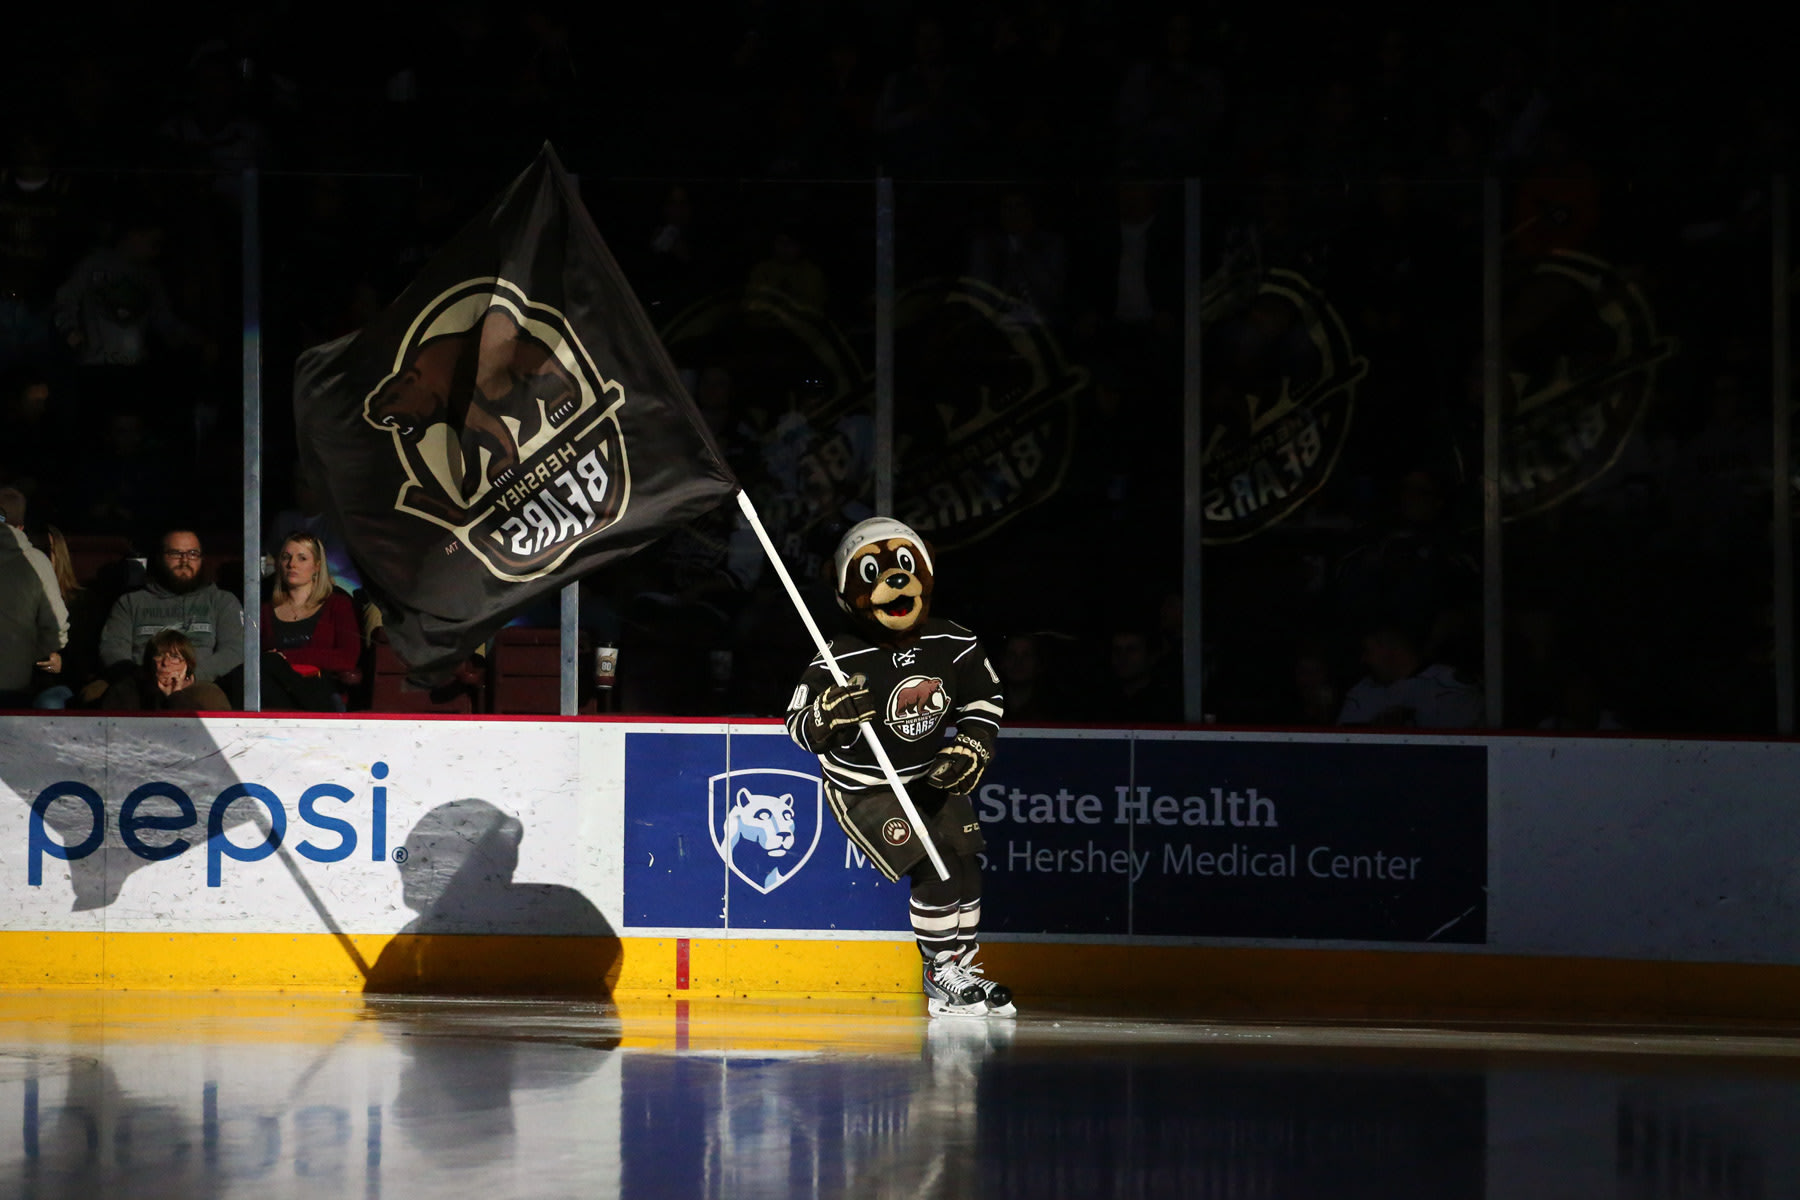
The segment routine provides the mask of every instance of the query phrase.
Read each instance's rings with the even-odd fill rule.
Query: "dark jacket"
[[[58,616],[38,572],[5,526],[0,525],[0,692],[23,692],[31,686],[34,665],[59,649],[62,635]]]

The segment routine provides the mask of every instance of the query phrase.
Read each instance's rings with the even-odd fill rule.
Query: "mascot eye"
[[[858,567],[858,574],[864,583],[874,583],[879,573],[879,568],[874,556],[865,556],[860,561]]]
[[[915,560],[910,550],[904,546],[897,550],[896,561],[900,569],[910,574],[916,574]]]

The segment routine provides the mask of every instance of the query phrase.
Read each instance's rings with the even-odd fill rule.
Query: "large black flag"
[[[589,571],[624,557],[731,496],[737,483],[553,150],[547,144],[535,162],[430,261],[396,302],[359,332],[302,353],[296,367],[295,410],[303,462],[321,489],[382,612],[391,643],[420,683],[438,683],[523,606]]]

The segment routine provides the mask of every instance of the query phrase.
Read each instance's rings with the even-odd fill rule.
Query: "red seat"
[[[508,627],[497,634],[490,652],[489,687],[493,712],[499,714],[558,714],[561,710],[561,643],[559,630]]]
[[[84,587],[94,587],[100,580],[101,572],[107,567],[132,555],[132,544],[123,536],[109,535],[65,534],[65,539],[77,581]]]
[[[384,629],[377,628],[372,636],[374,668],[370,704],[370,711],[397,713],[469,713],[481,711],[482,691],[482,672],[472,659],[464,664],[451,682],[434,689],[420,689],[406,682],[407,668],[390,646]]]

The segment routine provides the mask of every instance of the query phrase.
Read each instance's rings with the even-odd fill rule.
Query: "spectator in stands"
[[[1555,710],[1538,722],[1537,728],[1548,731],[1571,732],[1619,731],[1627,727],[1617,712],[1604,704],[1602,688],[1596,670],[1578,661],[1565,667]]]
[[[672,314],[703,294],[713,282],[704,234],[697,222],[693,198],[687,186],[675,184],[665,194],[658,220],[648,240],[648,257],[634,280],[650,310]]]
[[[1096,348],[1121,364],[1131,364],[1136,375],[1155,374],[1163,359],[1169,358],[1167,342],[1177,331],[1183,293],[1182,258],[1183,236],[1178,222],[1162,212],[1156,185],[1140,181],[1125,181],[1117,189],[1117,223],[1100,230],[1087,242],[1094,252],[1084,268],[1082,288],[1087,306],[1075,325],[1079,340],[1097,342]]]
[[[812,160],[824,172],[858,176],[867,170],[868,142],[875,100],[874,90],[858,40],[849,30],[840,28],[826,41],[821,66],[805,95],[808,123],[806,136]]]
[[[1314,726],[1332,725],[1340,712],[1339,688],[1333,677],[1330,661],[1322,640],[1312,637],[1303,637],[1295,648],[1291,662],[1291,690],[1278,716],[1279,723]]]
[[[66,487],[64,508],[72,523],[86,533],[136,536],[155,519],[162,504],[169,500],[168,447],[137,412],[121,409],[106,414],[98,445],[86,451],[72,485]]]
[[[1512,237],[1515,252],[1528,259],[1547,256],[1554,251],[1580,250],[1588,245],[1600,223],[1601,187],[1597,176],[1579,152],[1574,137],[1564,125],[1549,125],[1543,130],[1537,165],[1519,185],[1515,198]]]
[[[176,152],[175,156],[180,165],[210,168],[221,172],[218,186],[223,190],[233,187],[244,169],[258,165],[267,153],[267,135],[251,112],[240,67],[241,61],[223,39],[214,39],[194,50],[188,64],[185,105],[161,125],[157,135]]]
[[[1380,36],[1373,75],[1367,90],[1370,136],[1378,165],[1392,169],[1411,170],[1426,152],[1437,103],[1426,72],[1414,53],[1413,38],[1402,28],[1388,28]]]
[[[1479,728],[1485,721],[1482,690],[1446,664],[1427,662],[1418,637],[1396,623],[1382,623],[1363,637],[1363,662],[1369,673],[1348,691],[1338,717],[1338,724],[1394,728],[1461,729]]]
[[[1006,638],[997,662],[997,670],[1001,677],[1009,719],[1019,722],[1066,719],[1068,715],[1060,700],[1055,671],[1049,669],[1046,639],[1038,634],[1013,634]]]
[[[51,169],[48,148],[36,131],[26,127],[14,133],[8,161],[0,170],[0,369],[21,362],[42,361],[52,346],[49,303],[61,265],[62,242],[71,223],[71,177]]]
[[[121,596],[107,618],[100,637],[100,658],[108,684],[102,700],[103,707],[114,709],[140,709],[149,697],[141,692],[138,670],[153,636],[170,628],[186,634],[194,652],[193,673],[197,683],[220,683],[242,666],[244,652],[242,607],[236,597],[203,579],[203,550],[198,536],[190,530],[172,529],[161,540],[158,556],[151,562],[151,581],[146,587]]]
[[[165,629],[152,636],[146,645],[135,690],[143,698],[137,707],[147,710],[225,711],[231,708],[228,697],[217,684],[196,679],[200,657],[192,640],[179,630]]]
[[[1197,168],[1224,116],[1227,91],[1223,77],[1215,67],[1198,62],[1192,19],[1182,11],[1167,16],[1159,52],[1127,67],[1115,103],[1121,165],[1148,174],[1183,174]]]
[[[321,496],[304,464],[296,459],[293,465],[293,502],[279,511],[266,527],[264,546],[265,563],[274,563],[279,569],[279,557],[283,544],[296,532],[308,534],[319,540],[324,547],[325,560],[332,581],[354,596],[362,586],[361,575],[334,520],[326,510]]]
[[[1540,133],[1551,111],[1549,96],[1532,80],[1532,70],[1525,47],[1519,43],[1503,48],[1493,69],[1497,81],[1479,98],[1479,107],[1492,123],[1495,134],[1493,153],[1494,164],[1504,170],[1530,160],[1535,154]]]
[[[46,527],[45,536],[50,548],[48,554],[57,589],[69,615],[69,634],[61,656],[60,672],[46,667],[44,673],[57,676],[56,682],[40,691],[32,703],[35,708],[62,709],[98,672],[97,646],[105,612],[102,592],[86,588],[78,580],[66,538],[55,525]]]
[[[1174,723],[1183,720],[1182,698],[1178,689],[1170,686],[1168,674],[1158,669],[1161,663],[1156,651],[1157,642],[1147,631],[1133,627],[1114,630],[1110,638],[1107,679],[1098,690],[1090,715],[1091,720],[1110,723]]]
[[[0,492],[0,708],[23,708],[30,700],[34,669],[54,673],[61,670],[60,649],[67,630],[53,583],[47,586],[36,564],[26,553],[42,558],[6,514],[6,507],[17,500],[18,492]]]
[[[8,374],[0,384],[0,451],[0,475],[30,499],[41,500],[51,488],[47,485],[66,474],[67,445],[58,426],[60,414],[52,412],[52,388],[46,373],[28,370]]]
[[[1318,201],[1330,204],[1333,197],[1340,197],[1366,174],[1371,164],[1356,90],[1348,79],[1333,79],[1326,83],[1315,100],[1312,122],[1302,140],[1298,155],[1297,174],[1316,189]]]
[[[200,338],[172,310],[157,263],[166,243],[166,231],[161,221],[142,210],[129,213],[113,243],[93,249],[73,268],[55,295],[54,325],[84,368],[136,367],[149,360],[153,336],[173,345],[198,344]]]
[[[48,597],[58,625],[58,649],[68,639],[68,612],[56,583],[55,573],[49,558],[28,539],[25,533],[26,497],[14,487],[0,488],[0,541],[10,541],[16,548],[24,564],[30,567]]]
[[[1039,228],[1031,197],[1021,188],[1008,189],[1000,199],[998,229],[976,235],[970,246],[969,275],[1007,293],[1016,303],[1009,311],[1010,316],[1024,323],[1059,323],[1063,315],[1066,291],[1067,255],[1062,235]]]
[[[269,600],[262,605],[261,626],[262,668],[262,708],[273,711],[343,711],[333,676],[356,668],[363,649],[360,626],[350,597],[333,585],[320,540],[309,533],[295,532],[282,541],[277,557],[276,578]]]
[[[747,280],[750,302],[754,306],[758,292],[778,292],[799,307],[817,312],[825,309],[828,298],[828,285],[823,271],[805,252],[796,231],[791,229],[778,232],[773,239],[769,255],[751,268]],[[757,315],[753,307],[751,315],[754,324]]]
[[[884,142],[888,161],[903,173],[923,173],[951,169],[962,163],[986,124],[974,106],[970,79],[950,59],[944,23],[930,16],[919,19],[914,28],[914,63],[888,76],[875,110],[874,129]]]

